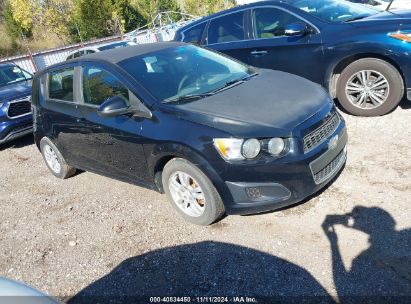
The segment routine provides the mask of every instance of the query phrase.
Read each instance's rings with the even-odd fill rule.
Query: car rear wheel
[[[194,224],[204,226],[209,225],[222,217],[225,211],[223,203],[217,191],[211,182],[203,172],[187,160],[179,158],[175,158],[168,162],[164,168],[162,175],[162,179],[163,187],[169,200],[176,211],[186,220]]]
[[[40,142],[40,149],[44,160],[53,175],[61,179],[65,179],[75,174],[76,170],[77,169],[67,164],[63,157],[55,145],[48,138],[44,137]]]
[[[338,79],[337,88],[337,97],[342,107],[349,113],[360,116],[378,116],[386,114],[393,110],[400,102],[404,94],[404,84],[401,76],[397,69],[387,62],[380,59],[370,58],[365,58],[352,63],[345,68]]]

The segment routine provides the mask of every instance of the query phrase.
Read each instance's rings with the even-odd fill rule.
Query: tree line
[[[6,0],[0,4],[0,55],[9,55],[15,53],[25,45],[31,45],[33,49],[38,49],[63,45],[79,41],[105,37],[122,32],[128,32],[150,23],[158,13],[166,11],[180,12],[196,16],[207,15],[235,5],[235,0],[187,0]],[[170,14],[171,18],[177,19],[179,14]]]

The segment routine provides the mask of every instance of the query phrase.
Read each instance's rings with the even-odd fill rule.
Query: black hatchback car
[[[35,140],[51,172],[59,178],[69,177],[79,168],[164,192],[177,211],[190,222],[201,225],[211,224],[225,214],[242,214],[268,211],[298,202],[322,188],[339,172],[345,163],[347,136],[344,122],[327,93],[318,85],[297,76],[282,72],[252,68],[215,52],[184,43],[159,43],[123,48],[82,57],[49,68],[35,75],[33,91],[34,125]]]

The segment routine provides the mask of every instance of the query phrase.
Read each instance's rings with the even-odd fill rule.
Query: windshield
[[[239,82],[250,76],[252,72],[249,67],[245,65],[214,52],[191,45],[187,45],[166,49],[141,56],[134,57],[121,62],[120,66],[136,79],[142,85],[155,97],[159,100],[165,102],[170,102],[179,99],[180,101],[186,97],[187,101],[196,99],[191,97],[206,95],[223,88],[228,88],[238,81]]]
[[[32,76],[27,72],[23,70],[16,66],[7,66],[3,67],[0,67],[0,87],[6,86],[12,84],[23,81],[25,81],[32,78]]]
[[[378,13],[378,11],[372,8],[359,4],[353,3],[343,0],[289,0],[288,3],[293,6],[298,8],[318,18],[328,22],[336,22],[338,23],[351,21],[361,19]]]

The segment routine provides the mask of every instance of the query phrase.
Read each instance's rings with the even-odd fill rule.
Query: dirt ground
[[[411,288],[411,107],[405,103],[391,114],[376,118],[360,118],[344,114],[348,126],[349,140],[347,165],[337,180],[322,193],[301,204],[284,210],[254,216],[229,216],[209,227],[198,227],[187,223],[177,216],[164,195],[86,172],[65,180],[55,179],[48,170],[30,137],[19,140],[0,148],[0,275],[26,283],[46,293],[74,303],[93,303],[97,296],[133,296],[134,302],[148,303],[150,299],[143,296],[191,296],[191,302],[200,301],[194,296],[263,296],[284,299],[317,299],[330,300],[360,299],[371,296],[386,297],[379,299],[411,302]]]

